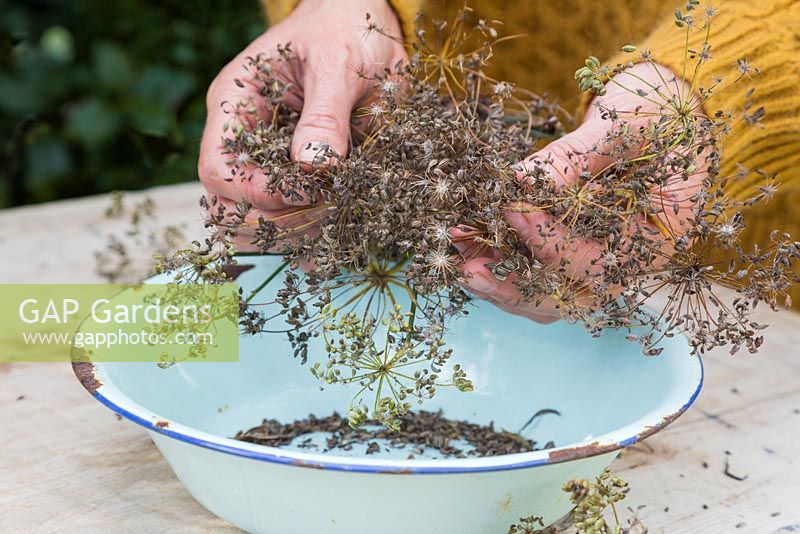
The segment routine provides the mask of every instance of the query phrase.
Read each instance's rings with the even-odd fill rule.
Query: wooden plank
[[[183,489],[145,432],[139,427],[117,417],[89,396],[77,382],[68,364],[18,364],[0,367],[0,425],[3,429],[0,463],[0,532],[8,533],[21,532],[218,532],[235,529],[206,511]]]
[[[78,200],[69,200],[0,211],[0,249],[13,256],[13,262],[7,255],[0,264],[0,279],[4,283],[90,283],[102,281],[95,272],[94,252],[104,248],[109,234],[121,235],[131,227],[126,220],[107,219],[103,214],[110,203],[108,195],[99,195]],[[128,193],[124,196],[128,204],[132,204],[148,196],[154,199],[160,207],[158,219],[160,225],[182,225],[188,236],[192,238],[200,237],[202,228],[202,211],[198,204],[202,191],[199,184],[192,183],[160,188],[151,192]]]
[[[651,532],[753,532],[776,533],[800,530],[800,386],[800,315],[762,311],[759,320],[773,324],[759,356],[716,354],[705,357],[706,385],[695,406],[668,429],[624,452],[615,465],[618,474],[630,482],[631,490],[625,505],[647,505],[639,514]],[[121,420],[85,393],[66,364],[0,364],[0,508],[0,532],[63,531],[101,532],[220,532],[236,530],[207,512],[186,493],[141,428]],[[7,283],[36,282],[97,282],[92,252],[102,247],[107,233],[122,231],[124,223],[106,220],[102,213],[109,201],[106,196],[0,211],[0,246],[8,254],[0,266],[0,281]],[[162,224],[186,223],[187,232],[199,232],[201,214],[196,202],[202,191],[197,183],[132,194],[131,199],[150,195],[159,206]],[[748,477],[739,482],[724,474],[726,456],[732,473]]]

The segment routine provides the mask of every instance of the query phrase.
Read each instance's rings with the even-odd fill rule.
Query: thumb
[[[306,76],[304,82],[304,102],[300,117],[293,137],[291,151],[292,157],[295,161],[310,162],[319,162],[319,158],[324,157],[327,147],[339,155],[346,155],[349,143],[350,121],[353,106],[356,100],[355,88],[350,86],[348,76],[341,72],[322,72],[311,70]]]
[[[567,186],[576,183],[582,173],[589,173],[593,175],[599,173],[608,165],[614,161],[610,154],[606,136],[608,128],[603,120],[590,120],[583,123],[579,128],[552,142],[542,149],[525,159],[522,163],[522,167],[534,177],[543,173],[557,184],[561,186]]]

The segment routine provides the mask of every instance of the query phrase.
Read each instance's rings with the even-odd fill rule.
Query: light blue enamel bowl
[[[561,486],[569,479],[594,477],[612,462],[618,451],[664,428],[690,406],[700,391],[704,375],[701,360],[689,355],[684,337],[667,339],[660,357],[643,357],[637,344],[625,340],[623,332],[609,332],[594,340],[578,326],[562,323],[544,326],[501,312],[490,304],[478,303],[468,316],[455,322],[448,338],[457,358],[476,385],[474,393],[440,390],[424,409],[442,409],[447,417],[494,425],[517,432],[536,411],[555,408],[561,415],[541,415],[524,433],[541,445],[552,440],[557,447],[529,453],[466,459],[407,458],[407,452],[365,455],[363,450],[321,453],[298,448],[273,448],[230,439],[240,430],[258,425],[264,417],[288,421],[345,410],[353,391],[336,387],[320,391],[318,381],[292,358],[288,342],[280,335],[242,338],[239,363],[183,363],[164,370],[151,363],[74,364],[77,376],[92,395],[115,412],[145,427],[185,488],[208,510],[248,532],[275,533],[503,533],[522,516],[537,515],[550,524],[569,512],[571,505]],[[237,280],[247,292],[280,263],[280,257],[243,258],[243,263],[257,265]],[[265,291],[276,291],[282,282],[275,280]]]

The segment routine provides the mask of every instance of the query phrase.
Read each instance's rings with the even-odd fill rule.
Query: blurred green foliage
[[[205,118],[205,90],[217,72],[266,27],[257,1],[195,2],[177,0],[0,0],[0,167],[0,207],[71,197],[118,189],[132,189],[196,179],[197,153]]]

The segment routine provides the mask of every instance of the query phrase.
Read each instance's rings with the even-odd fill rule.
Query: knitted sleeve
[[[762,121],[763,128],[749,126],[739,120],[727,136],[722,147],[724,159],[723,173],[732,175],[737,164],[753,169],[757,168],[778,176],[778,183],[784,188],[795,191],[800,183],[800,2],[793,0],[726,0],[713,18],[710,37],[711,58],[701,71],[701,85],[708,87],[716,77],[731,80],[737,76],[736,61],[742,58],[761,71],[750,84],[744,81],[718,93],[708,103],[708,111],[723,110],[741,114],[746,92],[752,87],[757,88],[750,100],[754,103],[751,111],[763,106],[766,113]],[[677,27],[671,17],[655,28],[638,48],[651,50],[654,61],[681,75],[685,61],[686,33]],[[743,197],[757,185],[755,177],[749,180],[731,182],[730,195]],[[690,34],[689,49],[699,50],[705,33],[693,30]],[[631,54],[612,59],[612,63],[630,61]],[[697,12],[696,17],[699,21],[703,14]],[[794,220],[800,219],[795,213]]]
[[[718,110],[741,112],[746,92],[754,86],[751,111],[763,106],[765,110],[761,128],[749,126],[740,120],[722,142],[722,175],[735,174],[737,164],[777,175],[778,193],[770,202],[756,205],[746,215],[748,223],[742,238],[745,245],[768,246],[771,230],[780,229],[796,237],[800,234],[800,2],[793,0],[728,0],[721,4],[718,15],[712,19],[712,30],[709,39],[712,57],[701,73],[701,83],[706,87],[717,77],[728,79],[736,76],[736,60],[743,59],[761,71],[751,83],[742,82],[712,98],[707,105],[709,113]],[[651,50],[653,59],[680,75],[684,64],[685,34],[676,28],[671,18],[659,24],[639,46]],[[727,193],[736,198],[746,198],[762,182],[754,172],[748,179],[728,182]],[[696,32],[688,47],[698,51],[702,40],[701,32]],[[790,292],[796,309],[800,302],[800,285]],[[612,63],[630,61],[630,55],[613,58]]]
[[[389,3],[397,14],[402,26],[405,37],[413,35],[414,27],[414,22],[417,12],[421,10],[422,0],[389,0]],[[270,23],[275,23],[279,22],[287,16],[294,8],[298,4],[300,0],[261,0]]]
[[[299,0],[261,0],[261,3],[271,25],[272,24],[276,24],[285,18],[294,8],[299,2]]]

